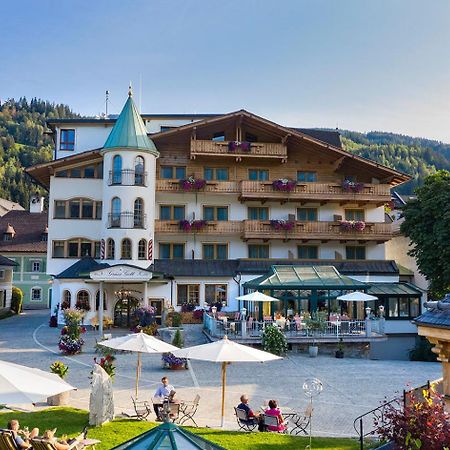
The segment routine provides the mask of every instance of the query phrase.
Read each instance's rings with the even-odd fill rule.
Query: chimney
[[[31,196],[30,203],[30,213],[39,213],[43,212],[44,208],[44,197],[41,197],[37,194],[35,194]]]

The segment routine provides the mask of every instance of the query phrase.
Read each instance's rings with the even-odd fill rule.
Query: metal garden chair
[[[180,406],[181,417],[179,421],[180,425],[185,423],[191,420],[197,428],[198,426],[195,421],[194,417],[197,411],[199,404],[200,399],[200,395],[197,394],[193,401],[187,401],[183,402]]]
[[[240,430],[247,432],[251,432],[255,430],[255,429],[258,425],[256,418],[249,418],[246,411],[242,409],[236,407],[234,408],[237,422],[238,425]]]
[[[132,417],[136,418],[139,420],[146,420],[152,411],[152,408],[150,404],[146,401],[138,401],[132,397],[131,397],[135,413],[136,414],[130,417]]]

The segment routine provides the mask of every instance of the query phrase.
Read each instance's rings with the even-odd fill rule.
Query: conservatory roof
[[[377,296],[384,295],[416,296],[421,296],[422,292],[419,288],[414,285],[409,283],[393,282],[387,283],[373,283],[368,290],[369,294]]]

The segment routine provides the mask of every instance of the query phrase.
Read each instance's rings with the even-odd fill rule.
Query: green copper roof
[[[147,130],[132,98],[131,92],[130,90],[129,96],[116,122],[107,139],[103,148],[106,149],[135,149],[147,151],[157,156],[160,156],[154,144],[147,134]]]

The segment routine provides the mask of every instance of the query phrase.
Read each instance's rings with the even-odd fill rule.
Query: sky
[[[118,113],[125,102],[130,79],[142,113],[225,113],[243,108],[286,126],[339,128],[361,131],[380,130],[430,138],[450,142],[450,1],[446,0],[70,0],[0,1],[0,98],[36,97],[68,105],[82,115],[96,115],[105,111],[105,90],[110,90],[109,113]]]

